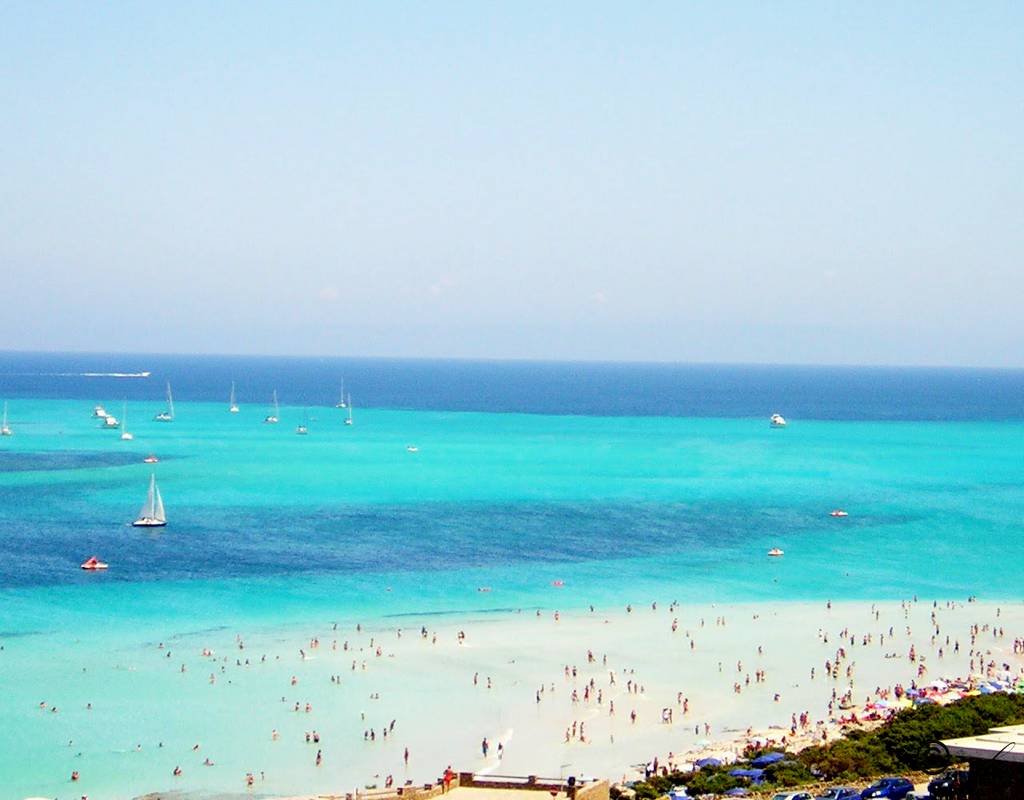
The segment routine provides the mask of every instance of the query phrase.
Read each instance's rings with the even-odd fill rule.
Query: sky
[[[0,8],[0,350],[69,350],[371,356],[1024,366],[1024,7],[1019,3],[680,2],[60,3],[23,0]]]

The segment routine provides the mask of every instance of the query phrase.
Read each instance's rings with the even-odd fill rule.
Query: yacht
[[[154,454],[150,454],[143,459],[143,463],[151,464],[158,463],[159,459]]]
[[[154,421],[165,422],[170,422],[174,420],[174,412],[173,399],[170,384],[168,380],[166,387],[167,391],[167,409],[154,417]]]
[[[155,475],[153,473],[146,500],[139,513],[139,517],[131,524],[135,527],[162,527],[166,525],[166,517],[161,495],[155,481]]]
[[[134,438],[133,434],[128,431],[127,420],[127,405],[126,400],[123,407],[122,424],[122,432],[120,438],[124,441],[130,441]]]
[[[297,426],[295,431],[297,435],[308,435],[308,419],[307,414],[304,410],[302,423]]]
[[[12,436],[13,432],[8,423],[8,410],[7,403],[5,400],[3,407],[2,422],[0,422],[0,436]]]
[[[232,413],[239,413],[239,406],[237,405],[235,391],[235,384],[233,380],[231,386],[229,412]]]
[[[776,428],[781,428],[786,427],[787,423],[784,417],[778,413],[774,413],[770,418],[770,423],[771,427]]]
[[[777,548],[773,548],[768,551],[768,556],[775,557],[780,557],[784,555],[784,550]]]
[[[830,517],[845,517],[849,516],[848,511],[837,509],[830,512]]]
[[[94,407],[93,416],[95,418],[105,418],[107,415],[107,413],[102,405],[97,405]]]
[[[120,422],[117,418],[109,414],[103,418],[103,424],[100,426],[105,429],[116,429],[120,427]]]
[[[279,407],[276,389],[273,392],[273,396],[272,400],[273,404],[273,412],[264,418],[264,423],[269,424],[275,424],[279,422]]]

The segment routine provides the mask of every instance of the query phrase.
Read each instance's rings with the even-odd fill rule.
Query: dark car
[[[860,791],[856,789],[848,787],[833,787],[818,795],[815,800],[858,800],[861,796]]]
[[[928,785],[929,794],[936,800],[961,800],[967,796],[967,791],[969,771],[965,770],[951,770],[933,779]]]
[[[887,777],[880,780],[863,790],[859,796],[864,800],[871,798],[885,798],[889,800],[903,800],[914,789],[913,785],[908,779],[900,777]]]

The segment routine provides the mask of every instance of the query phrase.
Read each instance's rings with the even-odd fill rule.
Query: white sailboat
[[[166,516],[160,491],[155,482],[155,474],[151,474],[151,481],[146,500],[139,513],[139,517],[131,524],[135,527],[162,527],[166,525]]]
[[[3,407],[2,423],[0,423],[0,436],[13,436],[13,430],[9,427],[8,420],[8,405],[5,400]]]
[[[339,403],[334,407],[341,409],[347,408],[347,404],[344,385],[344,380],[342,380],[340,392],[340,396]]]
[[[123,408],[121,440],[126,441],[130,441],[134,439],[133,434],[129,432],[127,424],[127,403],[125,400]]]
[[[275,424],[279,422],[279,407],[276,389],[273,392],[273,405],[274,409],[272,414],[267,415],[264,420],[264,423],[269,424]]]
[[[229,413],[239,413],[239,406],[237,405],[235,391],[235,384],[233,380],[231,386],[230,398]]]
[[[165,411],[158,414],[154,417],[154,421],[167,422],[171,422],[174,418],[174,412],[173,399],[170,384],[168,380],[167,385],[167,403],[168,407]]]
[[[350,393],[346,398],[346,407],[348,411],[348,415],[344,422],[344,424],[349,426],[353,425],[353,410],[351,398]]]
[[[308,416],[306,411],[304,409],[302,423],[298,425],[295,431],[297,435],[308,435]]]

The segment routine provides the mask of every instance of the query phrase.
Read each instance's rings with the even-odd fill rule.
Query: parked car
[[[859,790],[849,787],[834,787],[825,791],[824,793],[817,796],[815,800],[859,800],[861,794]]]
[[[772,800],[815,800],[808,792],[788,792],[786,793],[780,793],[773,796]]]
[[[885,798],[889,800],[904,800],[914,787],[910,780],[902,777],[887,777],[881,779],[862,791],[860,797],[865,800],[872,798]]]
[[[950,770],[933,779],[928,785],[929,794],[936,800],[961,800],[966,797],[969,774],[969,770]]]

